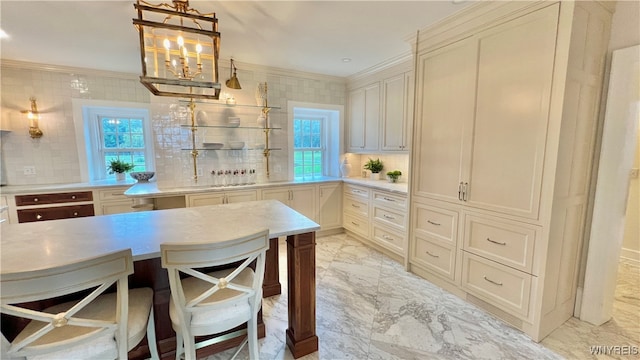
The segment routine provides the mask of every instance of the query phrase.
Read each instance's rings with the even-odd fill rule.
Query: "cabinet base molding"
[[[521,331],[525,330],[523,325],[524,323],[522,320],[508,313],[503,311],[497,307],[488,303],[481,299],[473,295],[467,293],[464,298],[466,301],[475,305],[486,311],[492,315]]]
[[[340,227],[336,228],[328,229],[324,230],[320,230],[316,231],[316,237],[321,237],[335,235],[345,233],[345,232],[344,228]]]
[[[395,253],[373,241],[367,239],[351,231],[345,229],[345,233],[350,236],[359,241],[391,258],[401,264],[405,263],[404,262],[404,257]]]

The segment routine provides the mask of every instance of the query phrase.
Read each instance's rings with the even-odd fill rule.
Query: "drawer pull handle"
[[[357,190],[352,190],[352,193],[356,193],[359,194],[363,193],[363,191]]]
[[[391,237],[387,235],[382,235],[382,238],[386,240],[395,241],[394,238]]]
[[[37,221],[38,220],[42,219],[42,215],[38,214],[36,216]]]
[[[462,194],[462,190],[463,182],[461,182],[459,183],[458,192],[458,198],[461,202],[463,199]]]
[[[426,254],[430,256],[435,258],[439,258],[439,255],[437,255],[433,254],[428,251],[426,251]]]
[[[78,216],[78,212],[74,212],[73,215],[74,216]]]
[[[503,283],[501,283],[494,281],[490,279],[485,276],[483,276],[484,280],[488,281],[489,282],[498,286],[503,286]]]
[[[488,237],[487,238],[486,240],[492,243],[499,244],[497,245],[502,245],[504,246],[508,244],[505,242],[500,242],[493,240]]]
[[[112,196],[120,196],[124,195],[124,193],[111,193]]]
[[[383,214],[383,216],[384,218],[393,220],[396,218],[385,214]]]
[[[396,200],[386,197],[383,197],[384,200],[391,202],[395,202]]]
[[[351,223],[356,226],[361,226],[359,224],[352,221]]]
[[[434,222],[430,220],[427,220],[427,222],[433,225],[437,226],[441,226],[441,224],[439,223]]]
[[[71,199],[76,199],[76,197],[77,196],[73,195],[72,194]]]
[[[356,208],[360,208],[360,206],[358,205],[352,204],[351,203],[352,207]]]

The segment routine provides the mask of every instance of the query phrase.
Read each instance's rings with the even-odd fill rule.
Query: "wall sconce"
[[[35,97],[31,97],[30,100],[31,106],[31,110],[24,110],[20,112],[26,114],[29,121],[29,131],[30,137],[34,139],[42,137],[43,133],[38,124],[39,118],[39,113],[37,109],[37,106]]]
[[[235,65],[234,66],[234,61],[232,58],[230,61],[231,65],[230,66],[230,77],[225,83],[228,88],[235,89],[241,89],[241,86],[237,77],[237,69]]]

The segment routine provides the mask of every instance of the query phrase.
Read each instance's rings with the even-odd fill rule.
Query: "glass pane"
[[[303,122],[303,134],[306,135],[310,134],[311,130],[311,126],[310,121],[306,120],[304,121]]]
[[[312,126],[312,133],[317,134],[321,133],[320,132],[321,126],[320,127],[321,123],[322,122],[319,120],[313,121]]]
[[[129,120],[127,119],[117,119],[117,126],[118,132],[123,133],[128,133],[129,131]]]
[[[131,133],[137,133],[142,134],[143,132],[143,123],[142,119],[131,119],[130,122]]]
[[[135,148],[144,148],[144,137],[141,133],[140,135],[131,135],[131,140],[132,144],[131,146]]]
[[[115,134],[105,134],[104,137],[104,142],[103,144],[104,148],[117,148],[117,140]]]
[[[128,148],[132,147],[131,144],[131,138],[129,134],[128,133],[126,134],[119,134],[118,139],[118,147],[121,148]]]
[[[116,131],[115,120],[116,119],[108,118],[101,118],[102,126],[103,131],[104,133],[111,132],[111,133]]]
[[[319,135],[315,135],[311,137],[311,147],[316,148],[320,148],[321,146],[321,140]]]

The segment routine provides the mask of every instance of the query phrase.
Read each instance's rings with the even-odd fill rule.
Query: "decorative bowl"
[[[224,145],[223,143],[209,142],[203,142],[203,147],[207,148],[208,149],[213,149],[215,150],[222,149]]]
[[[130,175],[131,177],[139,182],[148,182],[155,174],[155,172],[151,171],[147,171],[145,172],[131,172]]]
[[[243,149],[245,146],[245,142],[241,141],[230,141],[229,143],[229,147],[232,149]]]

